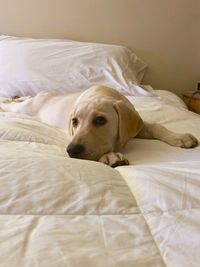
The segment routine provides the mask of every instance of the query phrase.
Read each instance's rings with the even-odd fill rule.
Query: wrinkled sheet
[[[67,158],[66,149],[69,140],[65,131],[44,124],[33,118],[24,115],[0,112],[0,253],[0,266],[5,267],[17,266],[46,267],[84,267],[120,266],[127,267],[159,267],[163,266],[181,267],[200,266],[200,259],[198,254],[200,243],[200,148],[184,149],[176,148],[155,140],[132,140],[123,151],[132,164],[114,169],[97,162],[87,161]],[[153,122],[159,122],[171,129],[180,132],[190,132],[200,139],[200,116],[190,112],[176,103],[156,97],[133,97],[132,101],[144,119]]]
[[[142,215],[143,215],[157,247],[166,266],[179,267],[188,267],[192,266],[196,267],[200,266],[199,247],[200,249],[200,146],[193,149],[184,149],[173,147],[156,140],[142,140],[136,139],[131,141],[124,151],[132,165],[125,167],[119,167],[118,170],[125,179],[135,198]],[[185,133],[187,132],[192,134],[200,140],[200,116],[185,109],[184,104],[176,100],[175,98],[164,100],[157,98],[143,98],[138,98],[130,99],[138,110],[143,119],[150,122],[157,122],[176,132]]]

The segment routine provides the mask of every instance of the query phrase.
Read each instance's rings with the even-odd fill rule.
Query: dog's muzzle
[[[83,158],[83,155],[85,151],[85,147],[84,146],[80,144],[76,144],[70,143],[67,148],[66,150],[70,157],[73,158],[79,158],[79,159]]]

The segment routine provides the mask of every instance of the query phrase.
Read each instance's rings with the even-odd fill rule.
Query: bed
[[[69,142],[69,137],[65,130],[50,126],[41,122],[34,117],[1,111],[0,117],[0,267],[20,266],[60,267],[101,266],[114,267],[118,266],[131,267],[159,267],[163,266],[176,267],[200,266],[199,252],[200,242],[200,146],[193,149],[183,149],[169,146],[161,141],[132,139],[122,151],[130,161],[130,165],[113,168],[97,162],[69,158],[66,152],[66,147]],[[104,76],[96,75],[93,64],[89,66],[89,70],[84,68],[89,63],[84,60],[73,67],[76,72],[63,82],[70,82],[69,91],[73,90],[75,84],[81,80],[77,76],[77,66],[81,66],[87,79],[78,84],[78,90],[83,90],[90,83],[103,83],[122,91],[133,104],[143,119],[149,122],[157,122],[176,132],[189,132],[200,140],[200,116],[187,110],[181,99],[171,92],[160,90],[155,90],[150,86],[142,86],[140,83],[147,65],[132,53],[121,48],[119,50],[136,64],[130,66],[122,56],[118,57],[117,48],[112,49],[110,47],[92,45],[93,52],[108,59],[101,64],[108,64]],[[39,79],[43,74],[37,61],[28,60],[31,53],[36,60],[43,54],[42,61],[51,73],[60,73],[60,62],[57,57],[60,53],[51,52],[53,57],[46,57],[41,45],[43,41],[5,36],[0,37],[0,89],[1,101],[16,95],[36,94],[47,83],[50,90],[64,91],[60,75],[55,85],[56,75],[51,79],[45,75],[43,80]],[[33,46],[25,51],[26,43],[36,43],[38,50],[33,50]],[[81,43],[74,42],[73,51],[78,52],[79,59],[81,54],[77,46]],[[57,62],[56,68],[49,64],[51,58]],[[56,40],[62,48],[64,41]],[[6,61],[11,55],[11,50],[13,62]],[[87,59],[90,51],[87,44]],[[44,44],[53,49],[49,42]],[[136,70],[133,75],[129,68]],[[72,41],[68,41],[71,49]],[[65,71],[69,71],[64,63]],[[104,56],[109,50],[109,56]],[[95,62],[90,57],[89,62]],[[92,80],[88,79],[93,73]]]

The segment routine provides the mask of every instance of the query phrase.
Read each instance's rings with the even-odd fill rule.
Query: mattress
[[[199,252],[200,242],[200,147],[189,149],[175,148],[156,140],[146,140],[132,139],[123,151],[132,165],[113,169],[100,163],[69,158],[66,153],[66,147],[70,140],[65,131],[42,123],[35,118],[20,114],[0,112],[0,241],[0,267],[28,267],[65,267],[100,267],[104,266],[113,267],[119,266],[130,267],[159,267],[163,266],[174,267],[181,267],[200,266]],[[136,97],[128,96],[143,119],[149,122],[157,122],[176,132],[188,132],[200,139],[200,116],[188,111],[180,99],[168,93],[157,91],[157,96],[146,97],[140,96]]]

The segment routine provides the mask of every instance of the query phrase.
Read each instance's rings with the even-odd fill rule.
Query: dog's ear
[[[131,138],[136,136],[140,131],[143,127],[143,122],[137,111],[132,107],[128,107],[128,105],[127,105],[122,100],[118,101],[114,104],[114,107],[118,115],[118,130],[117,147],[120,148],[126,145],[126,144]]]
[[[67,124],[68,124],[68,132],[70,136],[73,136],[74,132],[73,133],[72,119],[72,112],[69,116]]]

